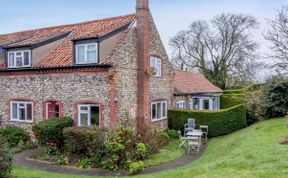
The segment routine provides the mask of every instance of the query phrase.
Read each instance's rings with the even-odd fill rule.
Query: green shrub
[[[244,104],[245,100],[245,95],[243,94],[225,94],[221,96],[220,103],[221,109],[226,109],[240,104]]]
[[[58,148],[62,148],[64,143],[63,130],[65,127],[69,127],[73,126],[74,122],[71,118],[67,117],[62,117],[64,118],[52,119],[42,121],[32,127],[32,130],[37,140],[40,145],[46,145],[48,144],[54,146],[55,144]]]
[[[5,177],[11,172],[12,168],[12,162],[13,158],[11,154],[9,153],[7,148],[5,148],[1,143],[0,148],[0,178]]]
[[[275,77],[267,81],[267,83],[264,87],[264,96],[265,98],[262,107],[264,115],[265,118],[270,119],[268,118],[282,117],[288,114],[288,78],[280,77]]]
[[[145,162],[140,161],[139,162],[135,162],[131,164],[129,171],[130,176],[131,175],[139,173],[140,171],[144,171],[145,164],[143,163]]]
[[[60,165],[58,166],[63,165],[68,165],[69,163],[69,158],[68,157],[64,155],[64,157],[62,154],[61,157],[60,155],[56,161],[57,165]]]
[[[76,165],[76,166],[80,168],[87,169],[91,167],[93,163],[93,160],[91,159],[89,159],[85,158],[87,159],[82,159],[77,162]]]
[[[167,129],[163,132],[169,135],[168,136],[172,139],[178,139],[179,137],[179,132],[177,130],[171,129]]]
[[[196,121],[197,127],[199,127],[199,125],[208,125],[209,127],[209,134],[208,132],[209,137],[214,137],[229,134],[233,132],[241,129],[247,126],[246,121],[246,117],[245,106],[243,105],[238,105],[231,108],[223,110],[215,111],[203,111],[181,110],[169,110],[168,115],[168,120],[169,128],[172,129],[184,131],[184,124],[187,123],[187,119],[190,118],[194,118]]]
[[[143,160],[145,158],[149,155],[148,150],[145,144],[143,143],[139,143],[136,145],[135,154],[135,158],[138,160]]]
[[[25,130],[22,128],[14,126],[11,125],[4,128],[0,129],[0,137],[5,138],[5,139],[7,142],[7,146],[10,148],[15,147],[21,142],[23,143],[21,144],[26,144],[29,140],[30,142],[30,137],[26,130]]]
[[[63,132],[64,138],[64,149],[69,153],[81,155],[83,155],[87,157],[91,157],[95,155],[96,151],[99,150],[103,149],[105,138],[107,131],[103,129],[101,129],[94,127],[79,127],[77,128],[71,127],[67,128],[65,128]]]

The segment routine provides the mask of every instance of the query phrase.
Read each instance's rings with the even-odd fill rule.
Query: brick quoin
[[[150,51],[149,49],[150,37],[149,10],[149,0],[137,0],[136,10],[137,28],[137,52],[138,58],[137,62],[138,66],[137,79],[137,85],[138,89],[137,94],[137,123],[138,129],[142,127],[142,125],[151,125],[150,116],[150,107],[149,88],[150,66]]]
[[[114,73],[109,76],[108,77],[109,82],[110,86],[109,93],[108,92],[109,98],[109,106],[110,110],[108,115],[110,119],[109,128],[114,129],[115,129],[118,123],[118,116],[117,118],[118,110],[118,94],[116,82],[118,79],[118,77],[116,73]]]

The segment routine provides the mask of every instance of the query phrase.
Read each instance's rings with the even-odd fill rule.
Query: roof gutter
[[[175,96],[179,96],[190,95],[207,95],[218,94],[222,95],[224,93],[222,92],[208,92],[204,93],[174,93]]]
[[[45,67],[29,68],[18,68],[8,69],[0,70],[0,72],[10,72],[27,71],[35,71],[52,70],[60,70],[71,69],[88,68],[93,68],[97,67],[102,68],[109,68],[114,66],[110,64],[94,64],[92,65],[82,65],[66,66],[49,67]]]

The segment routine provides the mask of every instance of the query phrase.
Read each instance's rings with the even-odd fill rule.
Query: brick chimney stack
[[[150,39],[150,30],[149,19],[150,15],[149,6],[149,0],[137,0],[136,10],[137,28],[137,43],[138,65],[137,79],[138,91],[137,96],[138,100],[137,103],[138,107],[137,108],[137,126],[139,130],[141,127],[150,125],[150,104],[149,91],[149,87],[150,55],[149,45]]]

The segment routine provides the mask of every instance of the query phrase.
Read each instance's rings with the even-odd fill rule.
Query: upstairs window
[[[8,67],[11,68],[29,67],[31,66],[31,51],[29,50],[24,50],[22,51],[14,51],[8,52]]]
[[[96,43],[91,43],[87,44],[82,44],[76,45],[76,64],[87,64],[98,63],[98,44]]]
[[[150,59],[150,67],[152,67],[156,69],[156,71],[155,76],[157,77],[161,77],[161,59],[153,56],[151,56]]]

